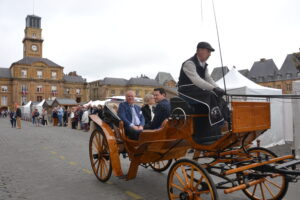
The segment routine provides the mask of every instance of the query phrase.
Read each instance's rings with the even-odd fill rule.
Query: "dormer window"
[[[21,72],[21,76],[22,78],[26,78],[27,76],[27,70],[26,69],[22,69]]]
[[[297,72],[297,77],[300,77],[300,72]]]
[[[280,80],[281,79],[281,75],[279,73],[277,76],[277,80]]]
[[[287,73],[286,76],[286,78],[291,78],[291,73]]]
[[[259,82],[263,82],[264,81],[264,77],[263,76],[259,76],[258,79]]]

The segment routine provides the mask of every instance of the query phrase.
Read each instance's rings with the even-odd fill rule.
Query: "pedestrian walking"
[[[22,113],[20,107],[19,109],[19,105],[15,104],[16,110],[16,115],[17,129],[21,129],[21,121]]]
[[[16,114],[15,110],[11,110],[10,115],[9,113],[10,119],[10,120],[12,128],[15,128],[16,126]]]

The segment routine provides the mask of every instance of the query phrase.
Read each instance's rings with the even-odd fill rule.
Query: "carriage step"
[[[287,162],[276,166],[276,169],[280,169],[289,167],[295,165],[296,165],[300,163],[300,160],[294,160]]]

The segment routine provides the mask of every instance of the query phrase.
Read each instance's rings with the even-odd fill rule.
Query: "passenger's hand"
[[[218,87],[217,87],[213,89],[213,91],[217,96],[222,97],[224,94],[225,96],[225,91],[222,89]]]

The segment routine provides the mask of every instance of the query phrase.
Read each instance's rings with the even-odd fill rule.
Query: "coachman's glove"
[[[218,87],[217,87],[213,89],[213,91],[217,96],[222,97],[224,94],[225,96],[225,91],[222,89]]]

